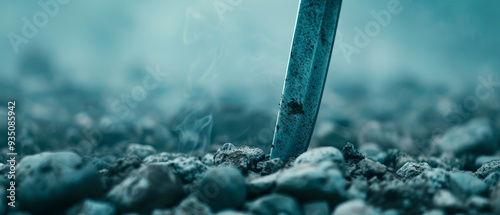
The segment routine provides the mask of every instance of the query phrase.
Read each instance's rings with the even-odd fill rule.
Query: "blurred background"
[[[48,150],[72,149],[84,154],[105,154],[123,150],[131,143],[151,145],[158,150],[194,153],[211,152],[227,141],[237,145],[250,145],[269,150],[289,53],[299,0],[232,0],[136,1],[60,0],[22,1],[2,0],[0,4],[0,74],[0,117],[6,119],[7,101],[16,100],[17,149],[22,156]],[[443,0],[344,0],[334,50],[319,116],[311,146],[331,145],[342,147],[347,141],[357,144],[375,142],[387,147],[399,147],[413,154],[433,152],[434,145],[444,131],[478,117],[487,117],[500,128],[500,30],[499,1]],[[0,131],[6,131],[6,123],[0,123]],[[1,138],[6,138],[6,132],[0,132]]]

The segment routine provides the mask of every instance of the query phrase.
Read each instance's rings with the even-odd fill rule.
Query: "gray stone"
[[[494,173],[490,173],[484,180],[485,183],[490,187],[494,187],[500,180],[500,172],[492,172]]]
[[[102,185],[97,170],[92,164],[84,163],[82,158],[78,155],[72,152],[45,152],[39,154],[25,157],[17,164],[17,197],[23,210],[29,211],[35,213],[50,213],[65,209],[67,207],[87,197],[93,197],[102,193]]]
[[[477,211],[483,211],[488,209],[489,207],[489,200],[486,198],[479,196],[472,196],[468,198],[466,202],[465,207],[470,209],[474,209]]]
[[[357,164],[359,169],[360,173],[367,178],[371,178],[375,176],[381,176],[385,173],[387,169],[386,166],[378,162],[366,158],[362,160]]]
[[[443,188],[448,187],[449,183],[449,177],[450,177],[448,172],[442,169],[438,168],[434,169],[426,170],[419,175],[415,178],[416,181],[420,181],[425,184],[429,187],[436,189],[440,189]]]
[[[462,196],[479,195],[485,192],[487,188],[487,186],[485,182],[473,175],[465,172],[453,172],[451,173],[450,174],[450,188],[452,192],[456,195]]]
[[[397,170],[396,174],[397,174],[405,178],[412,178],[418,175],[426,170],[428,170],[432,169],[429,164],[428,164],[424,162],[419,163],[411,162],[406,162],[401,168]]]
[[[358,151],[366,157],[379,162],[383,162],[384,158],[385,160],[386,155],[378,145],[374,143],[363,143],[358,149]]]
[[[176,207],[172,209],[157,209],[153,211],[151,215],[213,215],[213,214],[208,206],[201,202],[195,197],[194,196],[190,196],[185,199]]]
[[[355,178],[351,180],[351,184],[347,192],[348,194],[349,199],[365,199],[367,196],[368,188],[368,184],[367,180],[358,178]]]
[[[209,166],[213,166],[214,164],[214,155],[209,153],[208,153],[204,155],[201,160],[205,165]]]
[[[282,168],[283,168],[284,164],[279,158],[275,158],[273,159],[259,162],[257,165],[257,169],[258,169],[262,170],[260,172],[261,175],[268,175],[276,172]]]
[[[226,143],[219,149],[218,149],[214,156],[214,165],[230,165],[235,167],[245,172],[249,170],[257,171],[257,163],[265,158],[265,154],[261,149],[257,148],[252,148],[245,146],[240,147],[236,147],[230,143]]]
[[[496,145],[495,141],[494,130],[488,118],[478,118],[472,120],[466,124],[461,126],[457,126],[453,127],[445,132],[442,137],[440,141],[437,145],[440,150],[444,152],[450,152],[459,155],[466,153],[477,154],[488,154],[496,149]]]
[[[443,190],[438,190],[434,195],[433,200],[433,204],[435,207],[455,210],[461,208],[462,204],[450,191],[442,189]]]
[[[334,147],[318,147],[320,148],[316,148],[309,150],[298,156],[294,162],[294,165],[303,164],[322,163],[320,162],[328,161],[332,162],[340,166],[344,166],[344,159],[343,155],[341,151]]]
[[[139,144],[131,144],[127,147],[126,154],[129,155],[133,155],[138,157],[141,159],[143,159],[147,157],[156,153],[156,151],[152,146]]]
[[[66,212],[66,215],[79,215],[83,214],[88,215],[112,215],[116,214],[116,209],[114,205],[110,203],[106,202],[98,201],[88,199],[83,202],[84,203],[71,208],[70,210]]]
[[[226,209],[233,209],[241,207],[246,199],[247,194],[244,177],[239,170],[229,166],[223,166],[208,170],[199,183],[194,195],[205,203],[215,212],[217,212]]]
[[[483,178],[494,172],[500,172],[500,160],[492,160],[494,161],[490,161],[484,164],[478,169],[477,168],[476,175],[477,175],[482,178]]]
[[[493,212],[497,213],[495,214],[500,214],[500,184],[499,182],[491,192],[491,195],[490,204],[492,207]]]
[[[423,215],[446,215],[446,213],[442,210],[437,209],[434,209],[430,210],[424,213]]]
[[[300,211],[300,207],[297,201],[293,198],[285,195],[277,194],[270,194],[272,195],[267,195],[257,199],[247,204],[246,209],[253,214],[258,215],[273,215],[278,214],[297,215],[301,215]]]
[[[162,153],[151,155],[147,157],[142,161],[145,163],[152,163],[167,162],[174,159],[178,157],[185,156],[184,154],[162,152]]]
[[[159,164],[157,165],[167,166],[185,183],[190,183],[201,178],[208,168],[201,160],[195,157],[188,157],[180,156],[165,162],[157,162],[152,164]]]
[[[331,214],[330,211],[329,203],[326,201],[315,201],[311,202],[308,202],[303,204],[303,214],[312,215],[327,215]]]
[[[498,155],[494,156],[490,156],[485,155],[477,157],[475,163],[475,167],[478,168],[482,166],[482,165],[491,161],[498,160],[500,160],[500,156]]]
[[[376,209],[369,205],[365,203],[365,201],[357,199],[359,200],[351,200],[343,203],[337,206],[332,214],[333,215],[380,215],[381,213],[376,210]]]
[[[247,179],[247,183],[246,185],[249,197],[255,197],[263,195],[268,193],[271,192],[275,185],[277,179],[281,173],[282,172],[278,172],[273,174],[264,176],[263,177],[251,178]]]
[[[282,172],[278,177],[276,181],[276,192],[289,195],[295,198],[301,202],[305,202],[319,200],[328,200],[335,204],[346,198],[346,182],[342,174],[332,162],[323,162],[318,164],[303,164],[294,166]]]
[[[174,206],[184,198],[184,189],[183,191],[181,180],[177,178],[173,172],[167,167],[150,164],[142,167],[136,171],[130,174],[127,178],[117,185],[107,194],[107,198],[115,204],[120,212],[148,212],[158,207],[162,208]]]
[[[364,155],[357,151],[353,144],[352,144],[348,142],[343,148],[342,151],[343,156],[346,162],[347,161],[348,161],[356,163],[363,159],[364,159]]]
[[[252,214],[251,214],[239,211],[229,210],[224,210],[226,211],[222,211],[218,213],[216,214],[218,215],[254,215]]]
[[[141,167],[142,163],[141,159],[136,156],[129,156],[127,157],[118,159],[112,164],[110,168],[103,172],[105,183],[106,181],[106,189],[111,188],[121,182],[133,171]]]

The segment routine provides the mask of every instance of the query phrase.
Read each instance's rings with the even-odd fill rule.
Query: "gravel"
[[[462,129],[462,133],[446,132],[434,150],[417,154],[375,142],[359,143],[359,151],[354,144],[346,142],[342,149],[329,146],[313,147],[298,157],[285,163],[279,159],[269,159],[269,154],[258,148],[227,143],[208,153],[195,155],[169,152],[154,147],[159,143],[133,144],[121,142],[107,148],[110,153],[83,156],[75,152],[66,151],[56,152],[43,152],[25,157],[17,164],[18,199],[20,208],[7,208],[5,199],[0,200],[0,214],[28,215],[35,214],[93,214],[212,215],[289,214],[306,215],[341,214],[388,215],[411,214],[500,214],[500,174],[498,154],[492,147],[487,153],[480,150],[484,141],[494,140],[495,135],[488,137],[488,123],[483,119],[473,121],[454,129]],[[443,151],[442,144],[449,140],[451,134],[458,135],[466,149]],[[0,173],[7,174],[8,167],[0,164]],[[5,179],[0,186],[5,191]],[[480,146],[473,146],[468,143],[472,142]]]

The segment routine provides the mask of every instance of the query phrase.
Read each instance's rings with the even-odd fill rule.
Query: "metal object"
[[[301,154],[307,150],[314,128],[321,100],[330,61],[342,0],[301,0],[297,17],[292,46],[278,115],[276,128],[274,134],[271,152],[271,158],[279,158],[286,161]]]

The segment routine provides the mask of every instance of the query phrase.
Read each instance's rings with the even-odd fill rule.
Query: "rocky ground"
[[[148,214],[155,215],[186,214],[203,215],[207,214],[308,215],[379,215],[416,214],[436,215],[447,214],[500,214],[500,104],[495,96],[481,102],[479,108],[447,115],[445,106],[453,101],[464,107],[462,101],[474,92],[452,93],[438,86],[425,86],[409,79],[388,86],[385,90],[375,93],[353,83],[335,85],[334,94],[324,101],[310,148],[306,153],[291,161],[270,160],[268,155],[275,115],[234,104],[210,105],[202,111],[194,111],[172,116],[170,121],[160,111],[143,109],[144,115],[137,115],[115,124],[111,131],[98,127],[106,110],[104,103],[79,90],[67,96],[53,92],[26,98],[17,109],[19,131],[16,135],[18,158],[16,180],[16,208],[6,207],[7,198],[0,198],[0,214],[22,215],[37,214],[89,214],[93,215],[124,214]],[[9,170],[6,154],[7,149],[3,146],[0,156],[0,173],[5,176]],[[1,177],[0,194],[6,197],[7,177]],[[50,98],[59,94],[58,100]],[[7,139],[2,131],[0,137]]]
[[[487,118],[479,118],[447,131],[443,136],[440,146],[442,153],[426,156],[412,156],[396,148],[386,149],[374,143],[364,143],[356,147],[348,142],[340,149],[330,146],[313,148],[295,159],[285,162],[278,159],[271,159],[262,149],[245,146],[236,146],[230,143],[223,144],[214,154],[208,153],[202,156],[190,156],[186,154],[161,152],[148,145],[130,144],[119,158],[110,160],[103,157],[83,156],[71,151],[43,152],[23,157],[17,165],[18,208],[8,210],[8,214],[18,215],[33,214],[146,214],[159,215],[182,214],[262,214],[316,215],[327,214],[339,215],[446,214],[500,214],[500,155],[489,153],[488,157],[480,154],[486,150],[493,151],[499,149],[494,128]],[[2,214],[7,212],[6,199],[2,197],[0,207]],[[1,172],[5,174],[8,168],[4,165]]]

